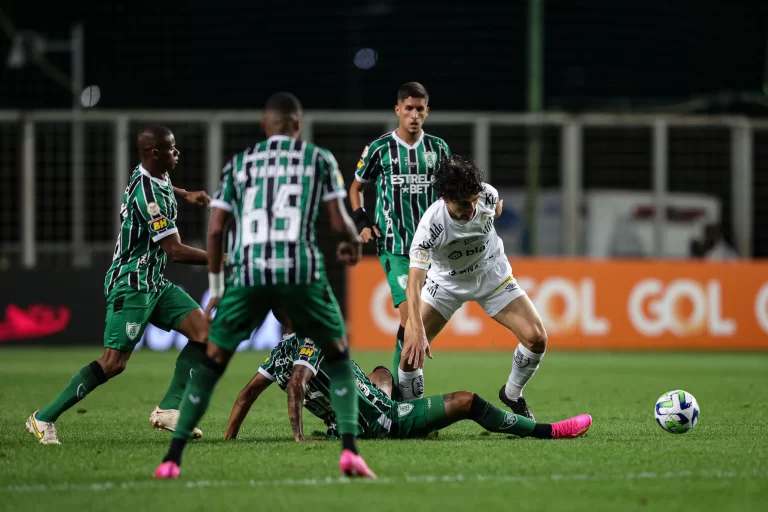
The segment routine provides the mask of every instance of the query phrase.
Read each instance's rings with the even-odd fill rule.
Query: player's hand
[[[210,324],[213,320],[213,310],[216,309],[221,298],[222,297],[211,297],[205,309],[205,316]]]
[[[362,256],[362,244],[344,241],[338,244],[336,254],[337,260],[348,266],[353,266],[358,263]]]
[[[425,359],[425,355],[431,359],[433,358],[430,345],[424,332],[423,334],[419,335],[406,336],[403,348],[403,356],[408,365],[414,368],[423,368]]]
[[[204,207],[210,210],[210,203],[211,199],[205,191],[197,191],[193,192],[187,191],[186,198],[187,202],[193,205]]]
[[[367,227],[362,229],[360,233],[361,238],[363,243],[367,243],[370,241],[381,237],[380,231],[376,226],[372,226],[372,228]]]

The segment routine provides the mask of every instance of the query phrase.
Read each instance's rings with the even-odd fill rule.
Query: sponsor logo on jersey
[[[436,152],[432,151],[429,151],[424,153],[424,158],[427,166],[430,167],[434,167],[437,163],[437,156]]]
[[[409,159],[407,160],[405,166],[411,168],[419,166],[417,161],[412,161]]]
[[[433,223],[430,229],[430,238],[418,245],[422,249],[427,250],[431,249],[434,245],[438,237],[443,233],[444,229],[443,224],[437,223]]]
[[[150,215],[150,216],[155,217],[159,215],[160,213],[160,209],[159,205],[155,202],[151,202],[147,204],[147,210]]]
[[[472,236],[474,237],[470,237],[464,240],[464,246],[469,245],[475,242],[482,237],[478,236]]]
[[[305,346],[301,348],[299,352],[299,356],[307,356],[305,357],[310,358],[314,355],[315,351],[314,347],[309,347]]]
[[[398,405],[398,417],[402,417],[406,416],[411,413],[414,408],[413,404],[407,403],[402,403]]]
[[[455,260],[462,257],[463,253],[460,251],[453,251],[448,257],[449,259],[454,260]]]
[[[391,184],[403,193],[418,194],[427,193],[432,183],[432,176],[429,174],[397,174],[390,177]],[[417,165],[415,162],[407,162],[407,167],[413,167]]]
[[[482,230],[482,234],[487,234],[493,229],[493,225],[494,223],[493,219],[488,219],[485,224]]]
[[[166,218],[162,217],[161,218],[153,220],[151,223],[151,228],[155,231],[159,231],[164,229],[168,227],[168,222]]]
[[[485,205],[488,206],[494,206],[494,208],[498,201],[498,197],[493,195],[492,193],[486,193],[484,194],[485,198]]]
[[[139,333],[141,328],[141,324],[131,322],[127,322],[125,328],[126,334],[131,341],[134,341],[137,337]]]

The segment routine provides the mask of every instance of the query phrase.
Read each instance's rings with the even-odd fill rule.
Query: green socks
[[[398,374],[398,370],[400,365],[401,355],[403,348],[405,328],[400,325],[397,335],[395,350],[393,356],[393,360],[392,373],[394,380],[394,386],[397,387],[399,381]]]
[[[104,371],[98,362],[94,361],[87,366],[81,369],[77,374],[73,376],[69,383],[49,404],[44,407],[36,414],[36,418],[41,421],[50,422],[55,422],[59,417],[63,413],[85,397],[98,386],[106,382],[108,379]]]
[[[176,361],[173,377],[166,393],[158,407],[163,410],[174,410],[179,409],[182,400],[182,396],[188,382],[200,364],[206,358],[206,346],[204,342],[189,341],[179,354]]]
[[[522,437],[530,436],[534,431],[536,423],[528,418],[505,411],[494,406],[475,394],[471,404],[469,418],[476,422],[486,430],[495,433],[513,434]]]
[[[330,379],[330,386],[331,404],[336,417],[339,435],[349,434],[357,436],[358,424],[358,409],[356,380],[352,362],[348,357],[331,363],[326,360],[323,367]]]
[[[173,439],[187,440],[192,437],[192,432],[206,412],[208,406],[216,384],[223,374],[226,368],[226,364],[220,364],[206,357],[196,369],[193,378],[188,380],[186,387],[182,393],[182,397],[179,409],[180,413],[176,429],[172,436]]]

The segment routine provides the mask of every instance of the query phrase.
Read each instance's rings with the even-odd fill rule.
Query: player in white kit
[[[512,369],[507,382],[499,391],[499,399],[517,414],[534,419],[522,395],[523,389],[538,368],[546,350],[547,336],[541,319],[531,301],[515,280],[501,240],[496,234],[494,222],[501,212],[502,203],[495,188],[484,182],[482,173],[473,162],[456,156],[445,162],[434,176],[433,186],[439,199],[429,207],[421,218],[410,249],[410,265],[406,290],[409,310],[409,319],[403,353],[408,365],[400,376],[399,385],[404,401],[419,398],[424,394],[423,364],[425,354],[431,358],[429,345],[446,324],[453,314],[464,302],[473,301],[479,304],[488,315],[511,331],[520,341],[514,352]]]

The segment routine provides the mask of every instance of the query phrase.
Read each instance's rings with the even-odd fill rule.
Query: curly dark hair
[[[474,162],[469,159],[454,154],[451,158],[442,161],[438,171],[434,174],[433,187],[436,192],[438,197],[450,201],[459,201],[480,193],[483,189],[483,173]]]

